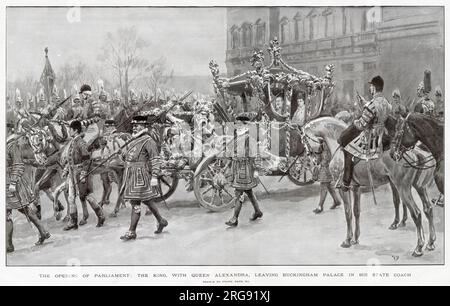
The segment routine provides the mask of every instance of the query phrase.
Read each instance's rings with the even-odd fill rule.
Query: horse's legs
[[[419,209],[412,196],[411,190],[411,186],[407,186],[402,188],[401,193],[401,198],[403,202],[407,205],[410,211],[411,218],[412,218],[416,226],[417,232],[418,242],[417,240],[417,245],[412,255],[412,256],[417,257],[424,255],[422,249],[425,243],[424,233],[422,224],[421,213]]]
[[[426,249],[429,250],[434,250],[435,248],[436,235],[435,231],[433,214],[433,210],[428,194],[426,187],[416,187],[416,189],[421,199],[423,206],[424,213],[428,221],[429,225],[429,240]]]
[[[103,188],[102,200],[101,198],[100,206],[107,205],[109,205],[109,199],[112,189],[112,183],[108,175],[108,172],[104,172],[100,174],[101,179]]]
[[[439,161],[436,166],[436,168],[434,172],[434,176],[436,184],[440,193],[443,194],[444,194],[444,188],[445,190],[444,182],[444,178],[445,172],[444,174],[445,169],[444,164],[442,161]]]
[[[13,234],[13,225],[12,216],[11,218],[12,211],[11,209],[7,209],[6,214],[6,247],[7,253],[13,252],[14,251],[13,238],[12,240]]]
[[[353,196],[354,200],[353,207],[353,213],[355,217],[355,234],[354,239],[351,244],[357,244],[359,243],[360,229],[360,204],[361,194],[360,189],[359,187],[355,187],[353,191]]]
[[[322,212],[323,210],[324,203],[326,199],[328,191],[327,187],[328,186],[326,185],[330,183],[322,182],[320,184],[320,194],[318,206],[317,208],[312,211],[317,214]]]
[[[399,223],[400,219],[399,214],[400,200],[400,196],[398,192],[397,188],[393,182],[391,181],[393,180],[389,180],[390,186],[392,191],[394,207],[395,211],[395,217],[393,222],[390,226],[389,229],[394,230],[398,228]]]
[[[346,191],[341,193],[343,200],[344,204],[344,208],[347,226],[347,234],[346,238],[344,242],[342,242],[341,247],[345,248],[349,248],[351,245],[351,241],[353,237],[352,220],[352,207],[350,197],[350,191]]]
[[[64,222],[68,222],[70,220],[70,216],[69,201],[69,192],[67,188],[64,192],[64,195],[66,200],[67,206],[66,215],[63,220]]]

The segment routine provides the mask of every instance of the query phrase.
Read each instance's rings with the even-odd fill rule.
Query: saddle
[[[376,126],[370,129],[364,130],[353,140],[343,149],[358,159],[367,161],[376,159],[380,158],[380,157],[383,152],[383,144],[384,126],[380,125],[381,126]]]

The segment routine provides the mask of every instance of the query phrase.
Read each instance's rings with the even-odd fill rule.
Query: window
[[[366,71],[371,71],[376,69],[376,62],[364,62],[363,65],[363,70]]]
[[[280,26],[280,39],[282,44],[287,42],[288,38],[288,22],[287,18],[284,17],[281,21]]]
[[[243,47],[248,47],[252,46],[252,28],[251,24],[247,23],[245,23],[242,25],[243,41]]]
[[[265,23],[263,22],[259,19],[256,23],[256,44],[261,45],[263,45],[265,42]]]
[[[234,26],[230,29],[231,35],[231,49],[236,49],[238,48],[238,44],[239,40],[237,27],[235,26]]]
[[[294,31],[295,41],[299,41],[304,37],[300,37],[303,35],[303,20],[301,20],[301,16],[300,13],[297,13],[294,17],[295,22],[295,26]]]
[[[342,71],[345,72],[350,72],[354,71],[354,65],[353,63],[350,63],[346,64],[342,64]]]

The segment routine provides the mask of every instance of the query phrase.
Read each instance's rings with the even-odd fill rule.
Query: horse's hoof
[[[430,251],[434,251],[436,247],[434,243],[434,242],[432,243],[428,243],[426,247],[426,250]]]
[[[63,218],[63,222],[69,222],[70,220],[70,216],[67,216],[67,215]]]
[[[351,240],[351,245],[359,245],[359,240]]]
[[[406,227],[406,220],[401,222],[400,221],[399,227]]]
[[[80,226],[86,225],[87,223],[87,218],[85,219],[83,218],[79,223]]]
[[[421,257],[423,254],[423,252],[421,251],[415,250],[412,254],[413,257]]]
[[[342,241],[341,247],[344,248],[350,248],[351,246],[350,240],[349,239],[345,240],[343,243]]]
[[[391,230],[396,230],[398,228],[398,224],[399,223],[395,222],[391,224],[389,228]]]
[[[110,217],[116,218],[118,216],[117,212],[114,212],[110,214]]]
[[[63,215],[59,212],[58,211],[55,215],[55,217],[56,221],[60,221],[62,216]]]

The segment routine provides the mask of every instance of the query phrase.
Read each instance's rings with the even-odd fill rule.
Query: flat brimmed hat
[[[115,126],[115,121],[112,119],[109,119],[105,120],[105,126]]]
[[[380,77],[382,76],[376,76],[369,82],[368,83],[373,85],[374,85],[374,86],[383,88],[384,86],[384,80]]]
[[[253,121],[256,117],[257,114],[253,112],[242,112],[236,116],[235,120],[240,121]]]
[[[136,115],[138,116],[134,116],[131,122],[133,124],[147,124],[148,120],[148,116],[140,115]]]

